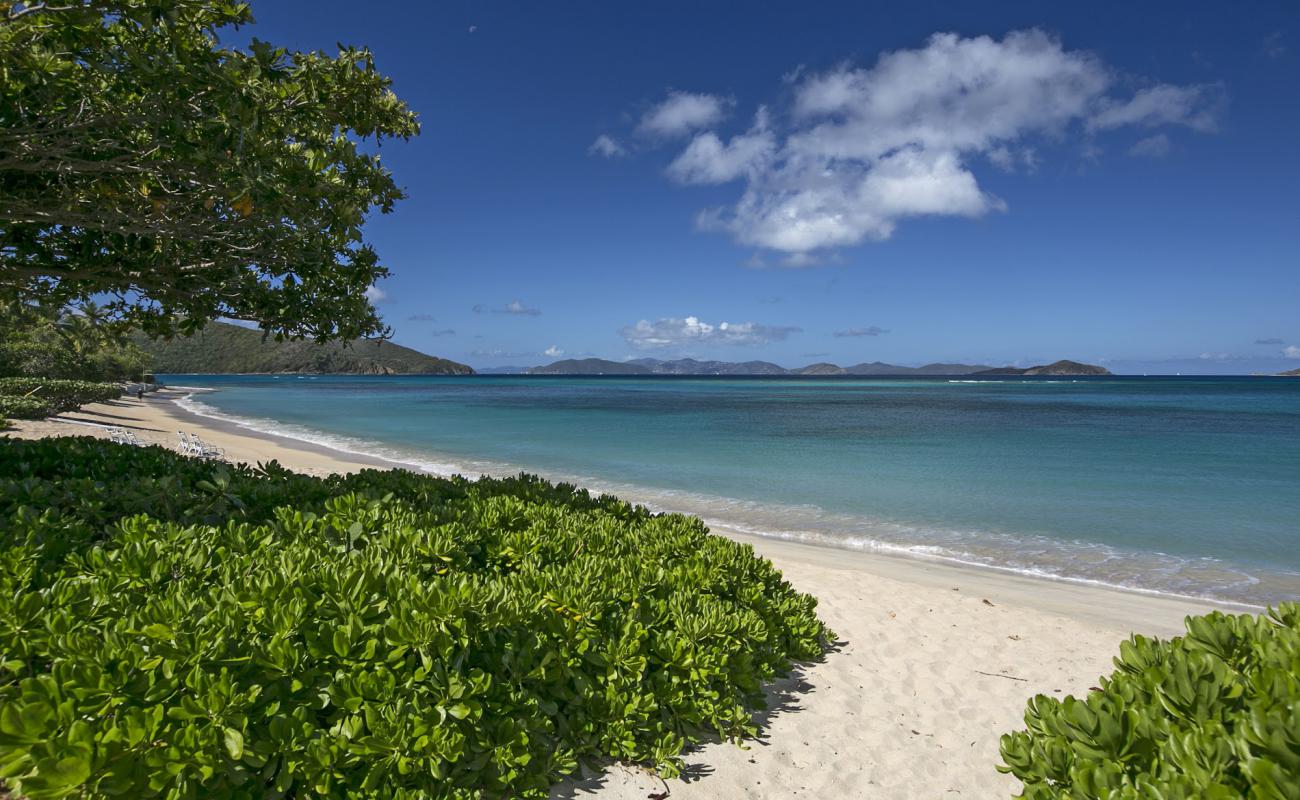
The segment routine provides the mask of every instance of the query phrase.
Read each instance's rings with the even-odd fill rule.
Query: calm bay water
[[[965,381],[905,379],[821,380],[682,378],[163,376],[168,384],[217,389],[186,401],[192,409],[274,432],[403,461],[432,471],[501,474],[525,469],[756,533],[852,548],[882,550],[1135,588],[1260,603],[1300,598],[1300,380],[1259,378],[1139,378]]]

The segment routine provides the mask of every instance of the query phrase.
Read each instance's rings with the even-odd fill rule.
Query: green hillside
[[[192,374],[256,373],[386,374],[473,375],[472,367],[445,359],[435,357],[389,342],[359,340],[349,343],[334,342],[323,344],[307,341],[263,341],[262,332],[227,323],[211,322],[199,334],[169,340],[152,340],[138,334],[134,341],[151,357],[151,368],[155,373]]]
[[[1050,364],[1024,368],[1008,367],[984,370],[972,374],[979,376],[1013,376],[1017,375],[1028,376],[1095,376],[1112,375],[1110,371],[1102,367],[1069,360],[1061,360]]]

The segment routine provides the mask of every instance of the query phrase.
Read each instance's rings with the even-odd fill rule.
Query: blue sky
[[[1292,3],[816,3],[400,2],[365,8],[340,0],[259,0],[249,35],[294,48],[332,48],[335,42],[369,46],[399,93],[421,116],[424,133],[412,142],[385,143],[382,156],[411,197],[366,230],[394,275],[379,286],[379,306],[400,343],[482,367],[537,364],[569,356],[765,359],[789,366],[821,361],[1034,363],[1064,357],[1106,364],[1116,372],[1244,372],[1300,367],[1300,60],[1300,5]]]

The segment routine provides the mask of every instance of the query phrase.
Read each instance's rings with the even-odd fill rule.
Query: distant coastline
[[[260,331],[214,320],[193,335],[165,340],[154,340],[142,335],[135,336],[135,343],[150,356],[154,373],[219,375],[224,374],[259,375],[290,374],[436,375],[470,375],[475,371],[467,365],[423,353],[388,341],[358,340],[347,342],[281,341],[265,338]]]
[[[549,365],[527,369],[526,375],[611,375],[626,376],[649,375],[816,377],[854,376],[867,377],[909,376],[924,377],[1001,376],[1101,376],[1113,374],[1103,367],[1067,360],[1026,368],[948,363],[933,363],[918,367],[908,367],[880,362],[862,363],[847,367],[821,362],[798,368],[788,369],[767,361],[726,362],[689,359],[665,360],[645,358],[622,362],[596,358],[559,360]]]

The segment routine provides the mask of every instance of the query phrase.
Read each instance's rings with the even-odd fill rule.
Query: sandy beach
[[[714,530],[746,542],[775,563],[794,586],[819,598],[821,615],[842,640],[833,652],[773,686],[762,738],[741,748],[729,743],[709,744],[688,754],[685,778],[666,783],[672,798],[890,798],[1009,797],[1019,789],[1014,780],[997,772],[999,735],[1019,727],[1026,699],[1036,694],[1083,694],[1107,671],[1121,641],[1132,632],[1166,636],[1180,632],[1184,615],[1208,611],[1210,604],[897,557],[816,547]],[[394,465],[381,460],[255,432],[192,414],[173,403],[182,392],[166,391],[88,407],[52,420],[16,423],[9,436],[108,435],[106,425],[132,430],[142,443],[176,448],[180,429],[223,448],[230,462],[274,461],[312,475]],[[617,765],[558,787],[554,797],[642,798],[665,791],[665,783],[643,770]]]

